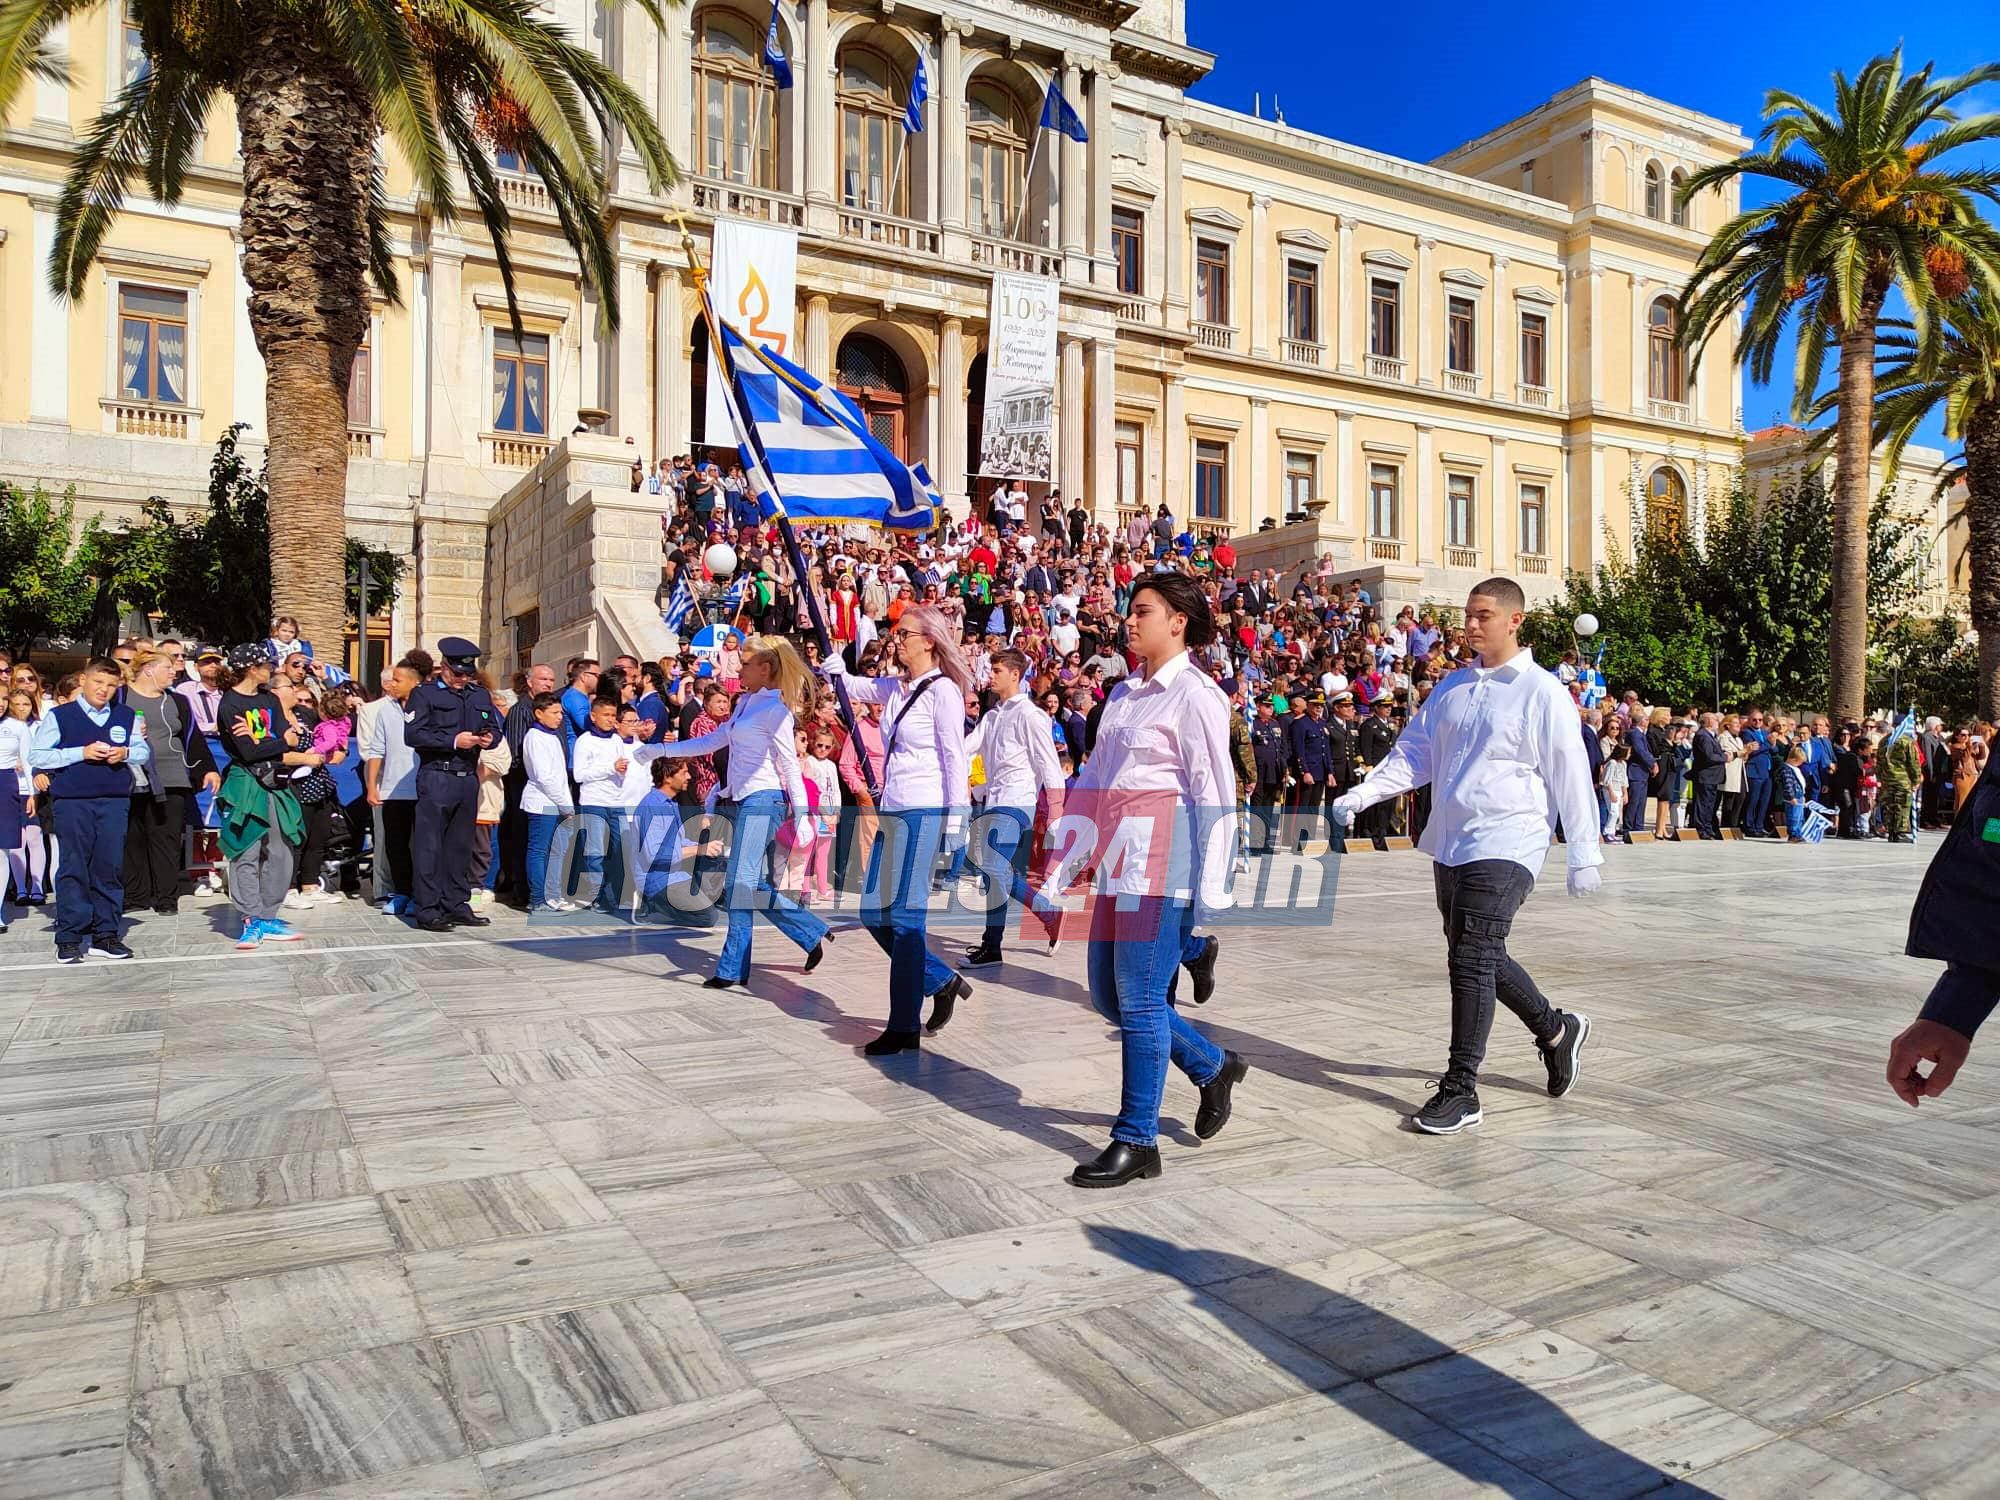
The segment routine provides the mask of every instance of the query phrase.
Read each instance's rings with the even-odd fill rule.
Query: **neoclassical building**
[[[637,601],[658,577],[645,526],[629,517],[581,549],[563,528],[581,514],[610,515],[616,463],[728,439],[705,430],[706,355],[680,224],[702,249],[718,216],[750,219],[797,232],[797,324],[805,364],[849,389],[900,453],[927,464],[961,514],[975,491],[989,293],[996,268],[1060,277],[1057,487],[1108,517],[1161,504],[1272,559],[1326,552],[1402,595],[1453,598],[1485,571],[1510,570],[1538,589],[1626,544],[1650,512],[1700,525],[1704,500],[1742,460],[1739,387],[1732,349],[1709,348],[1697,368],[1676,330],[1673,297],[1734,198],[1712,193],[1677,207],[1678,180],[1747,146],[1737,127],[1593,78],[1428,164],[1189,99],[1213,59],[1186,39],[1182,0],[781,0],[777,22],[795,86],[780,91],[759,59],[770,10],[758,0],[693,0],[658,32],[636,6],[614,16],[565,0],[551,7],[654,104],[686,179],[664,198],[650,194],[630,149],[611,149],[621,325],[609,338],[537,181],[499,157],[513,212],[523,331],[511,330],[491,250],[476,234],[419,217],[407,175],[390,169],[403,297],[377,303],[351,392],[350,530],[414,559],[412,582],[390,618],[369,624],[380,651],[456,630],[508,633],[507,659],[566,643],[638,645]],[[13,336],[0,367],[0,476],[74,486],[85,505],[118,514],[154,493],[197,500],[214,440],[232,422],[264,430],[264,375],[247,327],[234,223],[241,172],[226,104],[209,123],[196,180],[174,210],[136,200],[118,220],[83,298],[58,302],[43,279],[61,173],[101,104],[146,58],[112,6],[69,27],[70,85],[31,84],[0,134],[0,306]],[[1086,123],[1087,145],[1036,127],[1052,79]],[[906,135],[899,122],[920,57],[932,91],[923,133]],[[573,462],[591,466],[604,504],[579,506]],[[566,443],[581,414],[601,435]]]

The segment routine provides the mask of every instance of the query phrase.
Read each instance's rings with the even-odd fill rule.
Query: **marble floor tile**
[[[711,1099],[704,1106],[707,1115],[742,1139],[756,1145],[769,1146],[792,1137],[817,1135],[830,1126],[864,1124],[887,1130],[886,1116],[843,1091],[832,1087],[759,1093],[734,1100]]]
[[[1801,1165],[1931,1207],[1946,1208],[1988,1196],[1992,1191],[1992,1133],[1946,1119],[1926,1120],[1921,1136],[1910,1135],[1902,1128],[1880,1130],[1823,1141],[1788,1158]]]
[[[330,1069],[329,1075],[342,1109],[356,1124],[413,1115],[421,1116],[480,1105],[507,1106],[513,1102],[507,1090],[497,1082],[475,1057],[456,1062],[400,1063],[392,1061]]]
[[[46,1183],[85,1180],[146,1171],[151,1163],[151,1125],[109,1131],[68,1133],[0,1141],[0,1188],[9,1189]]]
[[[69,1012],[41,1010],[21,1021],[15,1029],[5,1062],[10,1068],[22,1060],[12,1055],[15,1047],[28,1042],[78,1040],[121,1036],[137,1033],[160,1033],[165,1025],[166,1007],[153,1006],[125,1008],[94,1012]]]
[[[666,1193],[682,1187],[700,1192],[713,1182],[728,1183],[733,1191],[744,1183],[762,1181],[780,1185],[784,1191],[797,1190],[797,1185],[780,1173],[758,1152],[725,1133],[726,1144],[658,1149],[636,1154],[622,1154],[577,1163],[577,1172],[620,1215],[646,1210],[645,1195]],[[567,1121],[542,1127],[553,1136]]]
[[[115,1131],[154,1124],[158,1092],[158,1066],[148,1064],[64,1075],[16,1077],[0,1093],[0,1138],[23,1136]]]
[[[742,1391],[595,1424],[493,1450],[478,1457],[493,1500],[530,1500],[558,1494],[569,1500],[730,1500],[751,1493],[763,1500],[846,1500],[845,1490],[774,1405],[758,1392]]]
[[[642,1212],[615,1208],[637,1239],[672,1276],[676,1285],[690,1291],[725,1285],[735,1280],[871,1256],[885,1247],[862,1226],[838,1217],[812,1194],[796,1193],[748,1205],[741,1215],[717,1209],[672,1207]]]
[[[1307,1172],[1290,1173],[1247,1184],[1241,1190],[1247,1196],[1333,1234],[1349,1244],[1370,1245],[1485,1217],[1487,1211],[1471,1200],[1383,1167],[1355,1163],[1327,1165]]]
[[[1129,1445],[1131,1438],[1002,1336],[987,1336],[827,1372],[770,1387],[770,1395],[856,1497],[964,1494],[1036,1471],[1079,1462]]]
[[[160,1086],[158,1121],[162,1124],[212,1119],[225,1119],[272,1112],[305,1112],[335,1108],[334,1094],[324,1071],[314,1070],[268,1075],[227,1072],[198,1079],[163,1079]]]
[[[893,1255],[879,1255],[734,1279],[692,1294],[695,1308],[758,1382],[766,1384],[932,1345],[972,1339],[984,1331],[976,1318]]]
[[[120,1399],[128,1396],[139,1303],[128,1298],[81,1307],[0,1320],[0,1423],[26,1414]],[[6,1481],[0,1478],[0,1493],[7,1493]]]
[[[1716,1288],[1780,1315],[1865,1345],[1889,1356],[1938,1371],[1983,1359],[2000,1348],[2000,1310],[1990,1298],[1973,1298],[1923,1278],[1900,1276],[1860,1257],[1822,1246],[1713,1278]]]
[[[1394,1171],[1502,1213],[1535,1203],[1574,1201],[1617,1189],[1619,1179],[1589,1170],[1589,1157],[1571,1153],[1540,1153],[1519,1148],[1494,1136],[1474,1132],[1454,1139],[1448,1150],[1414,1150],[1394,1157]]]
[[[146,1232],[142,1227],[58,1238],[48,1238],[0,1245],[0,1319],[87,1306],[131,1295],[145,1252]]]
[[[379,1195],[383,1209],[403,1249],[410,1251],[432,1251],[507,1237],[536,1234],[609,1222],[613,1215],[593,1191],[568,1166],[476,1179],[466,1179],[391,1189]]]
[[[93,1180],[0,1189],[0,1245],[144,1227],[147,1217],[145,1177],[139,1173]]]
[[[319,1109],[300,1112],[275,1112],[238,1117],[178,1122],[160,1126],[155,1137],[152,1165],[160,1169],[200,1166],[241,1159],[305,1153],[338,1148],[351,1144],[346,1122],[338,1109]]]
[[[1391,1500],[1455,1500],[1478,1495],[1508,1500],[1559,1500],[1560,1493],[1483,1447],[1438,1424],[1369,1385],[1354,1384],[1333,1392],[1305,1396],[1154,1444],[1160,1454],[1222,1500],[1324,1500],[1360,1496]]]
[[[1151,1294],[1136,1300],[1013,1331],[1008,1337],[1120,1427],[1143,1440],[1153,1440],[1345,1383],[1348,1377],[1235,1307],[1187,1290]]]
[[[1797,1441],[1898,1487],[1940,1500],[1981,1500],[1992,1495],[2000,1449],[1992,1419],[2000,1406],[2000,1377],[1977,1369],[1940,1375],[1837,1416],[1822,1425],[1797,1434]]]
[[[375,1137],[363,1127],[357,1127],[358,1146],[370,1179],[378,1191],[566,1166],[562,1156],[543,1130],[513,1109],[501,1117],[457,1122],[426,1131],[414,1129],[389,1140]]]
[[[1703,1285],[1687,1285],[1663,1294],[1597,1310],[1552,1325],[1561,1333],[1633,1367],[1778,1431],[1792,1431],[1925,1378],[1926,1370],[1753,1306]]]
[[[766,1158],[802,1187],[813,1188],[952,1166],[957,1159],[944,1148],[894,1121],[827,1126],[804,1133],[756,1142]]]
[[[125,1496],[203,1500],[225,1493],[234,1500],[264,1500],[419,1468],[463,1455],[466,1441],[449,1402],[437,1355],[425,1342],[356,1351],[275,1370],[263,1370],[141,1394],[134,1403],[124,1473]]]
[[[1057,1211],[1039,1198],[971,1169],[954,1166],[819,1187],[818,1196],[839,1216],[857,1221],[885,1245],[897,1250],[1034,1222],[1055,1216]]]
[[[291,1270],[334,1260],[382,1254],[397,1247],[378,1203],[370,1196],[283,1205],[173,1221],[153,1227],[147,1239],[145,1270],[149,1285],[164,1287],[186,1286]]]
[[[341,1149],[236,1160],[152,1173],[148,1190],[149,1222],[161,1223],[251,1209],[279,1207],[294,1203],[366,1196],[371,1188],[357,1150]]]
[[[981,1492],[981,1500],[1140,1500],[1209,1500],[1209,1492],[1150,1448],[1139,1446],[1036,1475]]]
[[[397,1500],[487,1500],[488,1493],[483,1475],[474,1457],[465,1458],[390,1474],[385,1474],[296,1495],[291,1500],[380,1500],[387,1495]]]
[[[92,1398],[89,1403],[0,1421],[0,1495],[12,1500],[97,1500],[119,1493],[128,1422],[128,1404],[122,1395],[116,1398]]]
[[[1189,1190],[1119,1202],[1085,1204],[1077,1215],[1100,1246],[1119,1259],[1160,1272],[1185,1285],[1195,1286],[1240,1276],[1252,1270],[1316,1258],[1348,1248],[1342,1241],[1322,1232],[1301,1218],[1278,1211],[1228,1187],[1198,1186]]]
[[[605,1117],[628,1119],[649,1115],[660,1118],[659,1132],[669,1133],[676,1122],[710,1140],[735,1139],[688,1103],[673,1088],[649,1072],[632,1072],[574,1079],[555,1083],[517,1085],[508,1089],[512,1097],[538,1123],[546,1125]]]
[[[408,1255],[409,1280],[432,1332],[442,1335],[488,1323],[504,1322],[671,1289],[668,1278],[624,1225],[614,1224]]]
[[[1384,1377],[1381,1389],[1575,1496],[1633,1496],[1771,1440],[1772,1432],[1557,1334],[1536,1331]]]
[[[373,1256],[165,1291],[144,1300],[134,1378],[138,1390],[195,1383],[266,1368],[296,1364],[349,1351],[421,1340],[426,1332],[398,1257]]]
[[[1768,1500],[1775,1496],[1810,1496],[1812,1500],[1916,1500],[1910,1493],[1787,1438],[1765,1445],[1698,1472],[1688,1483],[1716,1500]]]
[[[474,1449],[498,1448],[744,1388],[749,1383],[743,1371],[705,1324],[687,1298],[677,1293],[659,1293],[627,1301],[468,1330],[438,1340],[456,1402]]]
[[[1073,1218],[941,1241],[902,1252],[904,1259],[935,1284],[967,1306],[990,1326],[1004,1330],[1061,1317],[1110,1303],[1129,1300],[1176,1283],[1150,1265],[1136,1264],[1109,1249],[1103,1230],[1095,1233]]]
[[[1838,1241],[1869,1227],[1910,1218],[1908,1200],[1801,1167],[1774,1161],[1744,1161],[1675,1176],[1660,1188],[1672,1196],[1735,1217],[1771,1227],[1811,1244]]]
[[[1906,1210],[1894,1216],[1883,1215],[1839,1243],[1839,1247],[1900,1276],[1919,1276],[1972,1296],[1988,1295],[2000,1282],[2000,1198],[1990,1198],[1921,1217]]]
[[[1520,1216],[1568,1236],[1684,1279],[1699,1279],[1782,1256],[1801,1246],[1801,1240],[1775,1229],[1710,1209],[1653,1189],[1627,1188],[1576,1202],[1523,1207]]]
[[[1491,1302],[1538,1326],[1558,1318],[1672,1289],[1681,1283],[1665,1272],[1519,1219],[1498,1215],[1389,1242],[1379,1247],[1380,1253],[1441,1282]]]
[[[643,1067],[619,1049],[591,1041],[580,1041],[571,1044],[519,1051],[480,1054],[482,1063],[497,1082],[507,1087],[556,1084],[584,1079],[629,1074],[646,1076]]]

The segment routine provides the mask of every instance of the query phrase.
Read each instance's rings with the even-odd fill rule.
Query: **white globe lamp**
[[[1595,635],[1599,629],[1599,621],[1595,615],[1588,613],[1578,615],[1573,623],[1574,634],[1581,639],[1587,640]]]
[[[718,542],[705,549],[704,562],[711,575],[719,579],[730,577],[737,568],[738,559],[735,550],[727,542]]]

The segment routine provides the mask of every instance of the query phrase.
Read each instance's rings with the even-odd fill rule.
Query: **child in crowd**
[[[524,859],[529,913],[545,910],[568,912],[578,908],[560,893],[567,885],[560,863],[552,897],[548,869],[556,835],[563,822],[576,814],[568,776],[569,767],[562,734],[564,711],[560,695],[545,692],[533,699],[531,721],[522,741],[523,770],[526,777],[520,804],[526,826]]]
[[[802,840],[795,834],[793,822],[788,821],[775,833],[775,842],[783,855],[779,877],[778,888],[787,895],[802,896],[806,869],[813,859],[814,846],[819,842],[821,823],[819,817],[821,791],[813,776],[806,770],[810,756],[809,728],[795,728],[795,752],[798,758],[804,783],[811,829]]]
[[[810,799],[816,794],[815,833],[809,867],[805,874],[804,887],[807,904],[834,899],[829,877],[830,860],[839,831],[842,806],[836,739],[833,730],[824,724],[817,724],[810,729],[811,754],[801,754],[801,768]]]
[[[1789,752],[1782,770],[1781,785],[1782,804],[1789,843],[1804,843],[1803,830],[1805,805],[1807,798],[1805,774],[1808,753],[1804,744],[1795,744]]]
[[[1629,746],[1621,742],[1613,747],[1600,772],[1600,787],[1603,793],[1606,812],[1602,839],[1630,843],[1630,836],[1623,828],[1625,808],[1629,791],[1629,779],[1627,766],[1630,756]]]
[[[1877,742],[1873,738],[1863,739],[1860,757],[1861,770],[1856,802],[1859,828],[1864,837],[1874,836],[1875,813],[1880,789]]]

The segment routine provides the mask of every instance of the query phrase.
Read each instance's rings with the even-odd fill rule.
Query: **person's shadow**
[[[1221,1025],[1205,1012],[1197,1011],[1189,1015],[1215,1044],[1240,1054],[1253,1065],[1282,1078],[1380,1106],[1400,1115],[1408,1115],[1421,1100],[1412,1097],[1412,1090],[1394,1094],[1353,1081],[1359,1079],[1407,1079],[1417,1083],[1439,1077],[1437,1068],[1401,1067],[1339,1060],[1304,1051],[1273,1039]],[[1542,1091],[1502,1075],[1487,1073],[1480,1078],[1481,1087],[1535,1093]]]
[[[1092,1246],[1134,1267],[1176,1278],[1202,1295],[1206,1311],[1260,1359],[1269,1359],[1273,1331],[1355,1379],[1322,1392],[1324,1399],[1459,1475],[1470,1486],[1486,1486],[1510,1496],[1546,1500],[1552,1488],[1576,1496],[1633,1496],[1671,1486],[1674,1497],[1717,1497],[1667,1468],[1636,1457],[1592,1435],[1542,1392],[1363,1302],[1282,1269],[1222,1251],[1183,1246],[1137,1230],[1085,1223]]]

